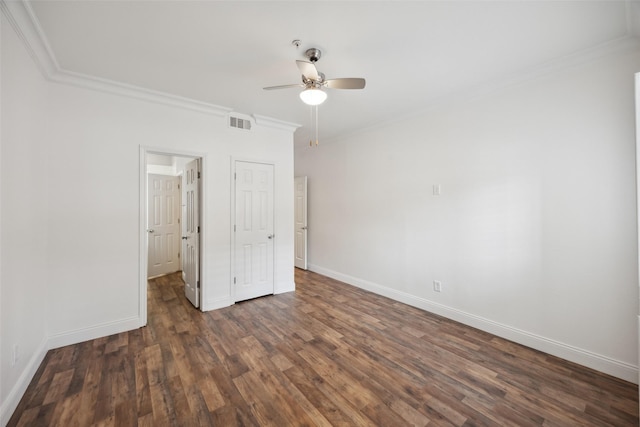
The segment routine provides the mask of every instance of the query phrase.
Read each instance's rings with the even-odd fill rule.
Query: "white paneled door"
[[[294,181],[295,193],[295,258],[294,263],[295,267],[306,270],[307,268],[307,230],[308,226],[307,221],[307,176],[302,177],[296,177]]]
[[[198,158],[185,165],[184,174],[185,206],[185,215],[183,229],[184,252],[183,259],[184,278],[185,284],[185,296],[195,307],[199,307],[200,295],[199,283],[200,279],[199,269],[200,263],[199,247],[200,239],[199,206],[200,182],[200,162]]]
[[[236,161],[234,178],[235,182],[235,205],[234,244],[235,248],[234,261],[234,301],[241,301],[274,293],[274,242],[276,237],[274,233],[274,166],[270,164]]]
[[[180,249],[180,225],[179,221],[180,203],[179,177],[168,176],[164,175],[148,174],[148,219],[147,223],[148,245],[148,277],[153,277],[179,271],[180,267],[179,253]]]

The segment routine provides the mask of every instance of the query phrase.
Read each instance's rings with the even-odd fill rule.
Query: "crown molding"
[[[478,99],[509,88],[527,84],[541,78],[573,68],[608,58],[612,56],[636,52],[640,52],[640,37],[629,34],[608,42],[543,63],[533,67],[506,75],[469,87],[460,89],[456,92],[425,102],[424,108],[367,126],[357,130],[323,140],[325,144],[341,142],[360,135],[412,119],[461,103],[467,102],[474,99]],[[309,144],[297,141],[294,145],[296,150],[300,150]]]
[[[4,14],[13,28],[19,38],[25,46],[29,54],[46,78],[58,71],[59,67],[55,58],[51,53],[48,45],[41,36],[42,31],[39,25],[34,25],[33,17],[34,19],[33,11],[29,5],[21,0],[0,0],[0,9]]]
[[[60,67],[36,16],[28,0],[0,0],[0,9],[5,15],[46,79],[51,81],[171,106],[225,118],[234,109],[209,103],[97,77],[65,70]],[[523,83],[553,72],[594,60],[613,53],[636,50],[640,49],[640,3],[633,0],[626,0],[627,14],[627,35],[618,39],[541,65],[466,89],[462,93],[448,95],[443,99],[431,100],[419,113],[423,113],[460,99],[480,96],[507,87]],[[297,124],[259,115],[252,115],[257,125],[292,132],[302,126]],[[344,135],[330,139],[342,139]],[[353,133],[371,129],[367,128]]]
[[[254,114],[253,117],[256,124],[261,126],[283,130],[293,132],[302,125],[281,120],[265,116],[259,115]]]
[[[51,81],[113,94],[166,105],[208,114],[219,117],[225,117],[234,109],[187,98],[148,89],[115,81],[64,70],[60,70],[52,75],[46,77]]]
[[[62,69],[58,63],[52,49],[30,4],[27,0],[0,0],[0,8],[25,46],[28,52],[41,71],[44,77],[50,81],[132,98],[199,112],[223,118],[234,110],[231,108],[140,87],[71,71]],[[294,132],[300,125],[264,116],[254,115],[256,125],[285,131]]]
[[[60,67],[41,26],[28,0],[0,0],[0,8],[7,18],[46,79],[50,81],[142,100],[195,111],[220,117],[224,117],[233,109],[208,103],[110,80],[74,72],[66,70]]]

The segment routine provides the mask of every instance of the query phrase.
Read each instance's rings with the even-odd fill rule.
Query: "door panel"
[[[235,161],[235,220],[234,289],[235,301],[240,301],[270,294],[274,292],[274,242],[275,238],[273,230],[274,218],[274,166],[269,164]]]
[[[180,230],[179,217],[180,201],[179,178],[171,176],[148,174],[148,181],[148,241],[148,277],[152,277],[171,273],[180,270],[179,254],[180,250],[179,240]]]
[[[302,177],[296,177],[294,181],[295,191],[295,249],[295,258],[294,263],[295,267],[306,270],[307,268],[307,240],[308,236],[307,213],[307,176]]]
[[[200,180],[200,163],[198,158],[185,165],[184,176],[184,186],[186,198],[185,203],[185,207],[186,217],[184,221],[184,234],[182,238],[184,242],[184,257],[183,261],[185,288],[185,295],[195,307],[199,307],[200,293],[199,285],[200,275],[199,268],[200,262],[199,257],[200,245],[199,208]]]

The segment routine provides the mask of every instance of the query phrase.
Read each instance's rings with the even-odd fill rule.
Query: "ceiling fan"
[[[346,78],[326,79],[324,74],[317,71],[315,64],[321,57],[321,53],[320,49],[314,48],[306,49],[305,55],[310,61],[297,60],[296,63],[302,75],[302,83],[298,84],[294,84],[266,87],[263,89],[268,90],[299,87],[305,89],[299,94],[302,101],[309,105],[318,105],[325,101],[327,95],[323,88],[336,89],[364,89],[366,82],[364,78]]]

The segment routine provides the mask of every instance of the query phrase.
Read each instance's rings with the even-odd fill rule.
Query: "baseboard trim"
[[[295,290],[295,282],[292,282],[288,283],[282,283],[276,284],[274,291],[274,294],[279,294],[296,291]]]
[[[48,346],[48,340],[45,338],[40,344],[28,362],[18,380],[5,399],[0,406],[0,425],[4,426],[7,425],[14,412],[45,357],[49,349]]]
[[[10,392],[6,400],[0,405],[0,425],[5,426],[13,414],[46,355],[49,350],[90,340],[136,329],[140,327],[140,318],[138,316],[129,318],[63,333],[51,335],[43,340],[25,367],[18,380]]]
[[[227,307],[233,305],[233,302],[229,296],[221,298],[210,299],[203,303],[201,308],[203,312],[214,310]]]
[[[140,327],[141,322],[140,317],[136,316],[115,321],[63,333],[51,335],[48,340],[48,349],[53,349],[90,340],[120,333],[136,329]]]
[[[317,265],[308,264],[308,269],[312,271],[394,300],[447,318],[546,353],[596,370],[638,385],[638,367],[627,363],[623,362],[579,348],[475,315],[413,295],[372,282],[351,276]]]

